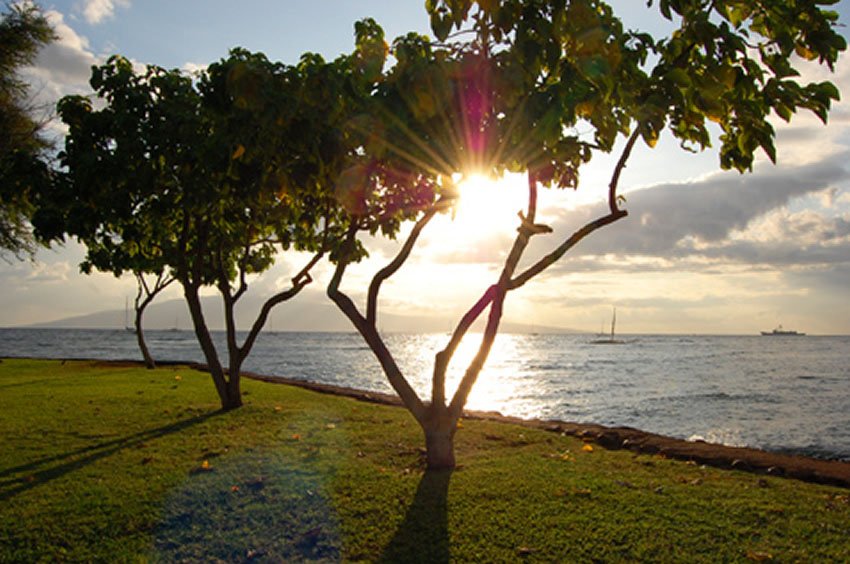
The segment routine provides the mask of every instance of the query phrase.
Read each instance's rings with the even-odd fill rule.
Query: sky
[[[754,334],[780,325],[812,334],[850,334],[850,106],[844,100],[833,107],[827,127],[808,114],[797,114],[789,125],[776,119],[778,165],[760,155],[752,173],[720,172],[716,150],[693,155],[683,151],[666,135],[653,150],[639,143],[620,182],[630,217],[591,235],[549,271],[507,297],[506,319],[536,327],[562,327],[597,333],[617,307],[618,331],[631,333]],[[375,17],[391,38],[410,31],[429,32],[423,0],[389,2],[374,0],[247,0],[240,2],[217,0],[64,0],[42,3],[59,37],[25,73],[36,99],[48,107],[67,93],[87,94],[90,68],[117,52],[139,63],[194,71],[224,57],[235,45],[263,52],[271,59],[291,63],[310,50],[330,59],[353,48],[353,22],[363,17]],[[397,320],[439,317],[448,329],[494,280],[512,239],[523,188],[522,178],[508,178],[494,186],[471,182],[455,219],[440,216],[428,227],[413,256],[382,292],[381,311],[396,320],[393,329],[415,331],[417,325]],[[0,327],[39,324],[108,310],[123,311],[125,300],[135,295],[135,281],[102,273],[80,275],[78,267],[85,250],[72,241],[62,247],[39,251],[35,262],[0,262]],[[615,156],[598,156],[582,173],[578,191],[543,191],[537,219],[553,227],[554,234],[536,237],[525,263],[544,253],[602,209]],[[281,254],[272,270],[254,279],[239,311],[240,325],[247,327],[262,299],[283,286],[308,258]],[[370,240],[371,258],[351,269],[342,288],[361,300],[372,274],[393,256],[393,243]],[[662,33],[664,22],[640,0],[610,1],[626,24]],[[323,263],[314,273],[315,282],[299,296],[301,312],[328,308],[324,289],[330,277],[330,267]],[[833,75],[820,68],[806,69],[806,78],[832,81],[850,99],[850,63],[840,61]],[[835,5],[844,22],[850,21],[850,0]],[[287,303],[273,313],[279,327],[285,326]],[[180,300],[180,290],[173,286],[159,301]]]

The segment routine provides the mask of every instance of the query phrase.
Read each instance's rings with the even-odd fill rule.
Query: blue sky
[[[623,178],[630,217],[614,227],[597,233],[550,273],[508,297],[507,318],[518,321],[596,331],[616,304],[619,325],[625,332],[752,333],[781,324],[812,333],[850,333],[850,147],[850,109],[844,101],[836,106],[827,128],[810,116],[798,115],[790,126],[777,122],[779,164],[775,167],[762,159],[750,175],[717,172],[717,153],[687,154],[664,137],[655,150],[638,147]],[[303,52],[314,51],[331,58],[352,48],[354,20],[371,15],[382,24],[390,38],[408,31],[429,32],[423,2],[246,0],[241,2],[182,0],[74,0],[43,3],[60,37],[26,73],[38,98],[49,105],[67,93],[87,93],[88,68],[117,52],[137,62],[193,70],[223,57],[234,45],[265,52],[270,58],[293,63]],[[456,319],[492,280],[510,234],[517,205],[509,199],[481,214],[453,222],[443,218],[431,226],[416,255],[387,287],[383,308],[389,313],[410,313]],[[135,294],[134,281],[105,274],[82,276],[76,269],[84,251],[72,242],[63,248],[40,252],[36,264],[0,262],[0,283],[9,290],[0,297],[0,326],[24,325],[123,307],[125,297]],[[613,158],[597,158],[583,174],[579,192],[547,194],[541,201],[541,214],[561,236],[570,232],[600,204]],[[247,322],[253,306],[298,268],[301,257],[284,256],[268,274],[252,281],[249,301],[240,313]],[[628,25],[661,32],[665,24],[643,0],[621,0],[610,2]],[[346,283],[350,293],[361,296],[369,276],[392,253],[392,245],[379,241],[372,259],[355,269]],[[850,65],[840,62],[834,76],[814,68],[811,78],[834,81],[850,98]],[[311,289],[299,298],[308,303],[326,304],[322,292],[329,270],[322,266]],[[554,239],[539,241],[531,251],[541,253],[554,244]],[[848,20],[848,0],[836,5],[844,21]],[[493,218],[504,213],[503,230]],[[164,299],[179,299],[176,288]],[[274,315],[285,317],[285,306]]]

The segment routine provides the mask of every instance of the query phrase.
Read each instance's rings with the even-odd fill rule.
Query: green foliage
[[[346,244],[330,256],[337,265],[327,293],[367,342],[397,394],[425,431],[431,469],[453,467],[454,424],[485,361],[498,329],[506,295],[547,269],[587,235],[626,216],[618,190],[620,176],[639,138],[652,148],[666,130],[687,150],[702,150],[712,145],[711,121],[719,128],[720,167],[748,171],[759,148],[775,161],[774,130],[767,118],[773,113],[786,120],[798,109],[808,109],[824,120],[838,93],[832,83],[800,84],[798,67],[808,60],[832,66],[847,44],[836,31],[837,15],[810,1],[764,0],[753,5],[737,0],[659,0],[659,10],[676,28],[668,38],[625,28],[610,6],[601,0],[426,0],[435,41],[413,32],[394,40],[391,52],[397,61],[373,86],[363,115],[355,121],[354,164],[340,176],[336,194],[349,226]],[[509,171],[528,175],[528,202],[498,277],[461,318],[445,349],[436,354],[430,402],[423,402],[397,366],[376,325],[380,286],[407,261],[421,232],[436,213],[450,209],[457,195],[453,180],[474,172],[498,178]],[[611,153],[620,149],[608,188],[608,213],[581,226],[547,254],[521,270],[517,269],[532,236],[553,231],[535,220],[538,185],[578,189],[580,168],[597,153]],[[348,264],[365,253],[357,237],[360,232],[396,237],[401,221],[417,219],[399,253],[369,282],[365,313],[339,288]],[[447,405],[445,371],[459,343],[485,310],[489,310],[482,343]],[[357,26],[359,58],[377,62],[361,75],[374,80],[383,34],[370,22]]]
[[[33,62],[39,49],[54,38],[53,31],[40,9],[34,3],[6,4],[5,11],[0,14],[0,133],[0,223],[0,256],[7,252],[19,258],[35,253],[35,244],[27,221],[33,210],[33,200],[49,178],[49,171],[42,152],[48,145],[40,133],[42,125],[33,116],[26,84],[17,75],[19,69]]]
[[[58,157],[64,169],[33,219],[40,236],[48,240],[72,235],[88,247],[82,270],[166,274],[181,282],[200,344],[225,407],[239,407],[239,370],[272,307],[295,296],[310,281],[309,272],[315,260],[292,279],[292,287],[268,296],[242,345],[237,342],[234,306],[248,288],[247,277],[270,269],[278,252],[292,250],[313,252],[318,257],[335,248],[342,232],[334,199],[335,179],[345,165],[348,148],[342,131],[352,103],[343,95],[353,79],[347,61],[326,63],[318,56],[305,56],[296,67],[271,62],[262,54],[234,48],[229,57],[214,64],[196,78],[152,65],[138,70],[126,58],[115,56],[92,72],[91,85],[100,101],[96,105],[88,97],[68,96],[59,102],[59,114],[70,129],[63,152]],[[203,315],[198,291],[205,286],[215,286],[222,298],[225,311],[229,371],[226,375]]]
[[[0,420],[0,561],[301,561],[309,559],[355,561],[592,561],[742,561],[770,557],[778,561],[845,561],[850,557],[846,540],[850,519],[847,490],[737,472],[712,469],[627,451],[585,450],[580,440],[511,425],[466,420],[457,447],[466,464],[454,473],[425,474],[422,470],[419,429],[405,411],[262,382],[246,382],[246,407],[221,414],[204,374],[179,366],[151,370],[118,364],[4,359],[0,366],[4,405]]]
[[[65,233],[79,238],[88,246],[86,269],[93,267],[120,275],[124,270],[155,272],[168,267],[180,278],[200,285],[228,283],[241,275],[261,272],[271,266],[276,249],[319,250],[323,239],[318,235],[328,210],[326,187],[318,161],[320,149],[330,142],[326,130],[315,136],[317,106],[326,100],[309,100],[313,93],[300,69],[269,62],[265,56],[236,48],[229,58],[214,64],[196,81],[182,73],[151,66],[139,73],[126,58],[116,57],[93,71],[91,85],[106,105],[96,111],[89,99],[78,96],[65,97],[59,104],[60,117],[71,128],[60,161],[67,171],[49,205],[40,211],[38,225],[45,238],[61,237]],[[303,111],[312,103],[312,113]]]
[[[600,0],[578,0],[543,3],[511,0],[501,2],[436,0],[427,2],[435,35],[444,42],[451,27],[462,28],[470,22],[476,37],[473,46],[490,57],[489,73],[497,77],[491,113],[509,124],[517,120],[515,138],[498,137],[497,147],[527,145],[532,159],[516,163],[518,169],[537,167],[544,183],[554,179],[559,186],[574,186],[579,164],[590,158],[591,150],[610,151],[617,136],[638,127],[645,142],[653,147],[665,128],[689,150],[701,150],[711,145],[710,120],[720,126],[720,163],[723,168],[749,169],[759,148],[775,161],[774,132],[767,119],[772,112],[787,121],[797,109],[808,109],[825,121],[832,100],[838,99],[838,93],[830,83],[799,84],[796,80],[801,60],[818,61],[831,69],[847,42],[836,30],[837,13],[821,9],[818,3],[773,1],[756,3],[731,0],[712,2],[661,0],[657,4],[663,16],[678,26],[669,37],[657,38],[639,31],[625,31],[610,7]],[[581,122],[591,125],[594,132],[593,144],[577,140],[571,134]],[[498,106],[497,93],[517,103]]]

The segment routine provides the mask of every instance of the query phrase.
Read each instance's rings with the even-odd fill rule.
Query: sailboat
[[[611,324],[610,337],[604,337],[600,334],[600,338],[590,342],[592,344],[624,344],[625,341],[615,339],[616,310],[614,307],[613,311],[612,320]]]
[[[135,332],[135,327],[129,324],[129,300],[125,295],[125,311],[124,322],[125,330],[129,332]]]

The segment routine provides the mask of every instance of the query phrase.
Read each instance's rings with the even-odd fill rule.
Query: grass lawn
[[[485,421],[465,421],[457,437],[459,469],[451,473],[423,473],[420,451],[423,441],[415,421],[403,410],[257,381],[244,381],[245,407],[221,414],[210,377],[182,366],[152,370],[108,364],[7,359],[0,362],[0,562],[67,561],[454,561],[467,562],[638,561],[850,561],[850,490],[706,467],[625,451],[610,451],[548,432]]]

